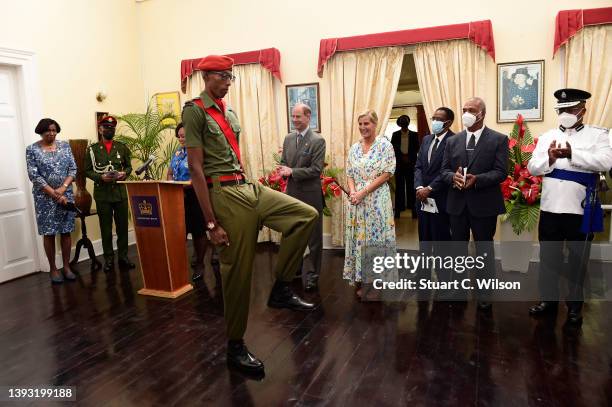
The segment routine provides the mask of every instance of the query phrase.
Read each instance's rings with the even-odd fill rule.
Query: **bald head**
[[[471,97],[465,104],[469,103],[478,107],[478,110],[482,112],[484,116],[485,113],[486,115],[486,105],[483,99],[479,97]]]
[[[293,106],[291,118],[293,125],[295,129],[301,132],[308,128],[310,122],[311,114],[311,110],[309,106],[303,103],[299,103]]]

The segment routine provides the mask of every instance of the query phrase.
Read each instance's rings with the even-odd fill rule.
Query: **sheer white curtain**
[[[245,166],[245,171],[250,179],[255,182],[268,171],[273,169],[275,165],[273,157],[273,153],[278,151],[283,144],[279,134],[275,101],[274,78],[270,72],[259,64],[234,65],[233,71],[236,76],[236,80],[232,85],[226,98],[228,103],[238,115],[241,125],[240,147],[242,159]],[[281,235],[264,227],[259,236],[259,241],[270,241],[279,242]]]
[[[475,96],[484,97],[486,74],[486,52],[466,39],[417,44],[414,53],[414,59],[420,91],[423,99],[423,104],[427,117],[431,117],[438,107],[445,106],[451,108],[458,117],[467,98]],[[455,133],[462,129],[461,120],[455,120],[451,128]]]
[[[390,115],[400,76],[404,53],[404,49],[400,47],[387,47],[337,53],[327,63],[324,73],[324,87],[326,91],[323,96],[329,99],[329,111],[327,115],[330,121],[330,135],[325,135],[329,142],[327,148],[331,166],[344,169],[350,146],[360,139],[357,123],[357,115],[368,109],[374,109],[379,117],[378,130],[380,134],[384,133]],[[341,199],[334,199],[332,203],[332,244],[339,246],[344,245],[344,206]],[[342,175],[341,182],[346,186],[346,178]]]
[[[585,123],[610,128],[612,127],[612,63],[612,25],[586,26],[581,31],[568,41],[566,45],[566,56],[565,60],[566,74],[565,86],[589,91],[592,95],[591,99],[587,102],[587,112],[585,118]]]

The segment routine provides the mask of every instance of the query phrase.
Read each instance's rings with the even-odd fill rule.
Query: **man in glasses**
[[[229,365],[245,373],[260,376],[264,375],[264,364],[249,352],[242,339],[247,326],[250,298],[252,269],[259,228],[264,225],[282,233],[282,237],[275,272],[276,281],[268,300],[268,306],[276,308],[287,308],[295,310],[312,310],[314,305],[303,300],[294,293],[289,286],[294,277],[318,215],[314,208],[296,199],[246,179],[238,141],[241,130],[237,115],[223,100],[234,78],[232,72],[233,60],[229,57],[212,55],[203,58],[196,68],[203,72],[205,88],[199,97],[186,104],[183,113],[189,168],[194,189],[206,220],[209,237],[213,244],[220,246],[219,255],[228,343],[227,360]]]
[[[566,301],[568,309],[567,324],[578,324],[582,323],[583,287],[593,233],[603,231],[603,214],[597,194],[599,172],[607,171],[612,165],[612,152],[607,129],[583,124],[586,111],[586,102],[591,96],[590,92],[568,88],[555,91],[559,127],[548,131],[541,136],[527,168],[534,175],[543,176],[539,226],[540,255],[539,286],[541,302],[529,309],[530,314],[538,315],[556,311],[559,297],[559,276],[564,265],[563,245],[565,241],[569,251],[567,276],[569,292]]]

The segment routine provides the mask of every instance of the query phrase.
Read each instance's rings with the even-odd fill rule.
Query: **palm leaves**
[[[145,113],[129,113],[116,118],[122,123],[121,132],[117,134],[115,139],[126,144],[132,153],[132,158],[142,163],[149,159],[152,154],[156,158],[149,168],[149,173],[153,179],[160,180],[165,178],[165,172],[174,151],[178,148],[178,141],[173,137],[168,140],[168,134],[167,130],[174,129],[178,123],[178,119],[171,110],[167,112],[163,111],[160,112],[149,104]],[[132,174],[129,179],[136,179],[136,175]]]
[[[501,220],[510,222],[515,233],[519,235],[525,231],[532,231],[538,223],[539,213],[540,210],[539,205],[527,205],[514,201],[505,201],[506,213],[502,216]]]

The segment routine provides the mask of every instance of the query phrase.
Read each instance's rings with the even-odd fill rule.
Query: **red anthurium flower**
[[[517,143],[517,140],[515,139],[510,138],[508,142],[508,147],[511,149],[515,147]]]
[[[535,144],[529,144],[531,145],[526,145],[522,147],[521,146],[521,151],[527,153],[532,153],[535,149]]]
[[[512,190],[511,186],[513,182],[512,178],[510,177],[509,177],[501,183],[501,187],[503,195],[504,200],[508,200],[511,198],[513,190]]]

